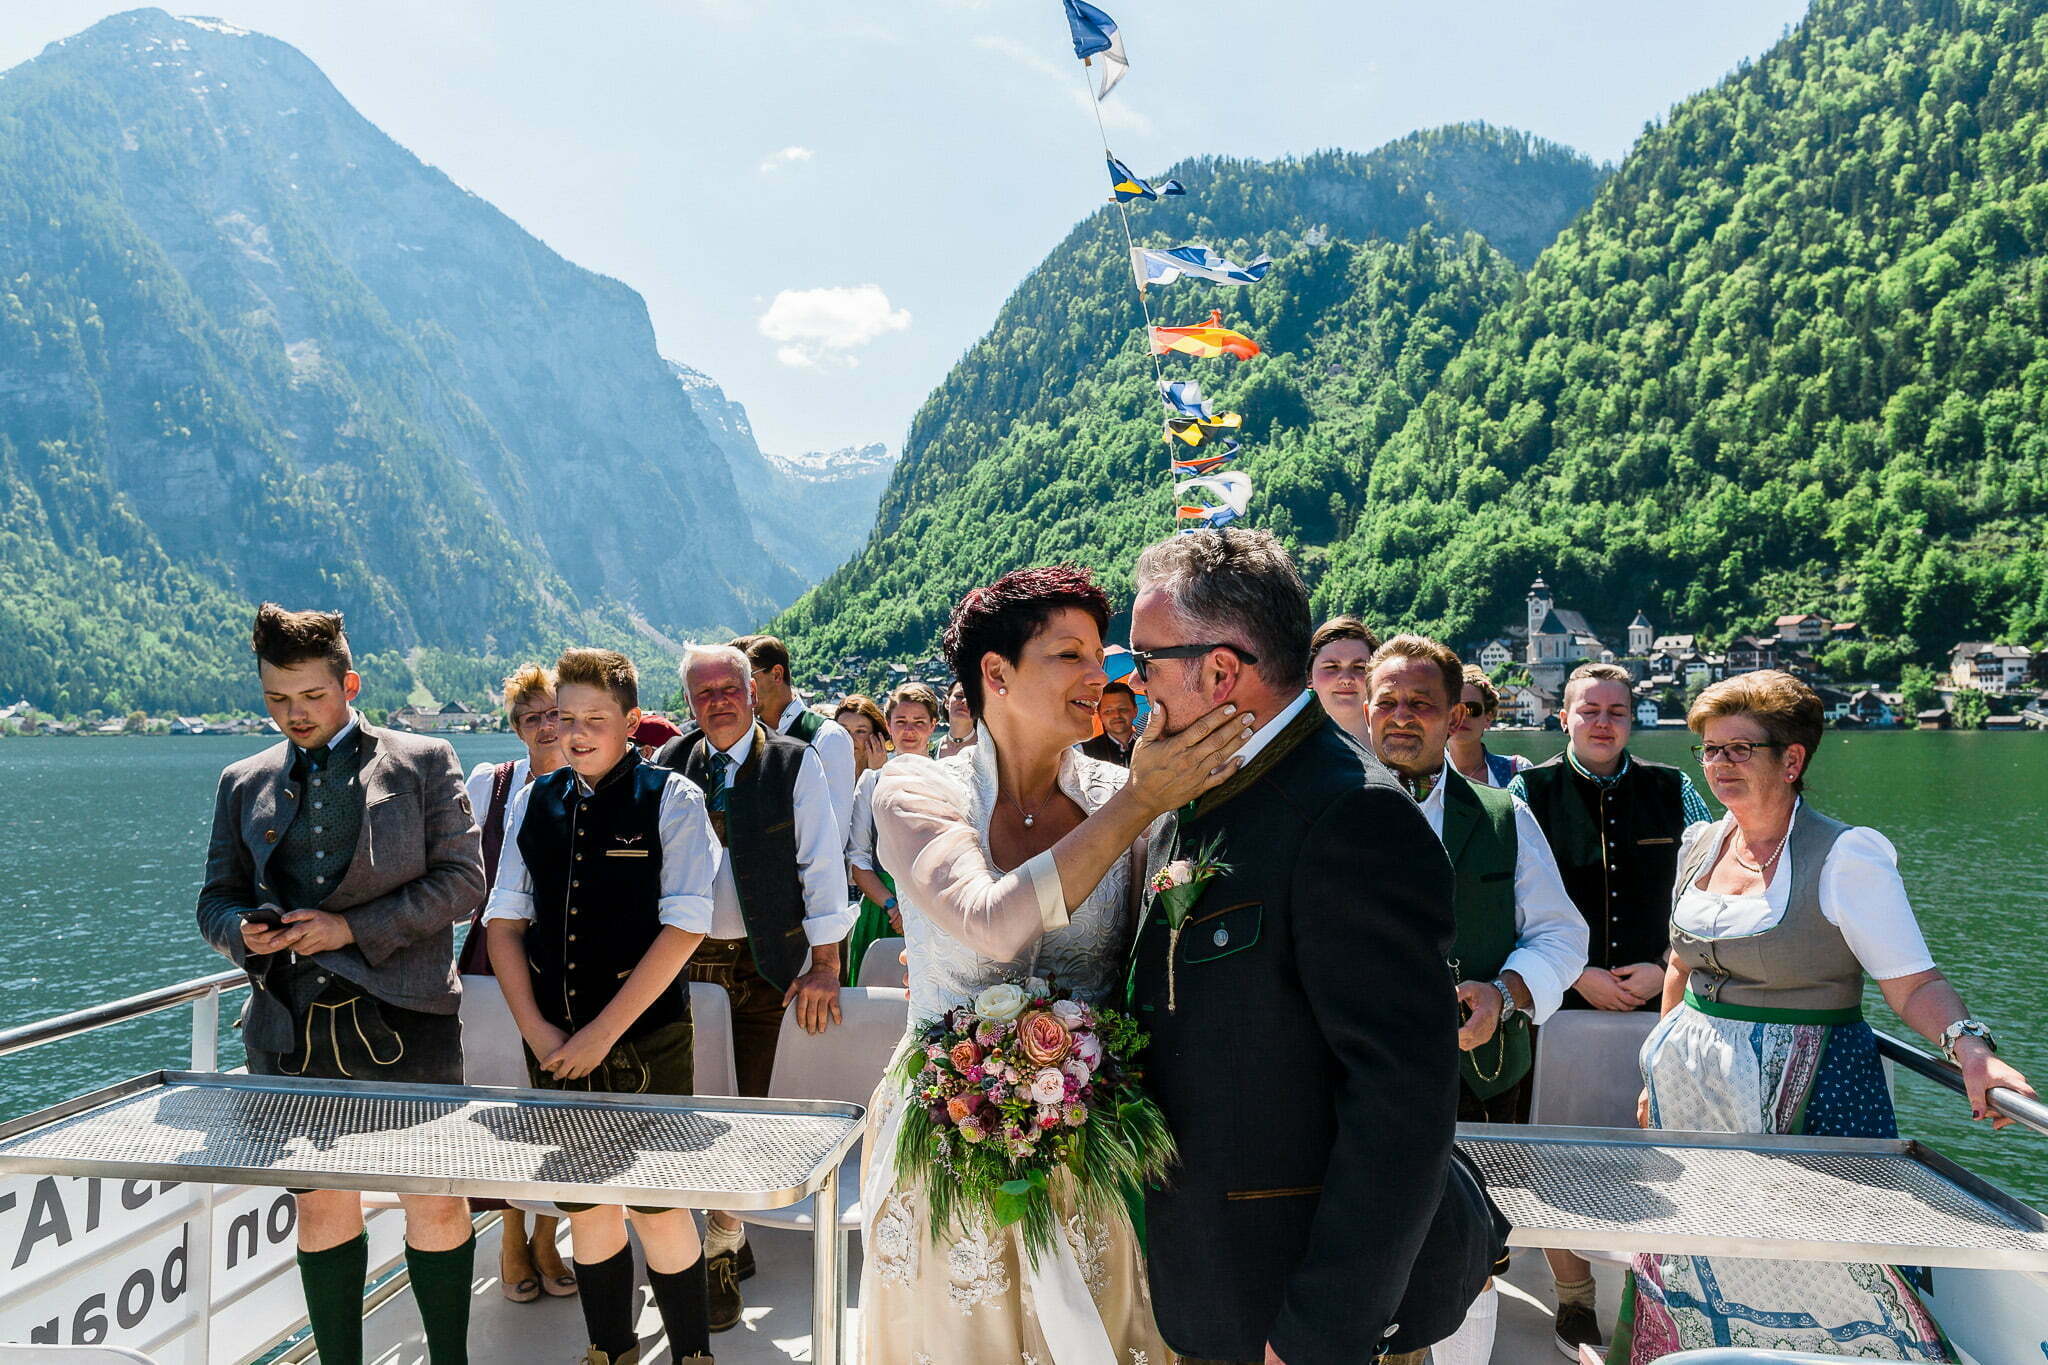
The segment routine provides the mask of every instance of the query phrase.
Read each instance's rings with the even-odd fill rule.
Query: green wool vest
[[[1513,800],[1505,791],[1474,785],[1447,763],[1441,780],[1444,784],[1443,842],[1455,874],[1454,980],[1486,983],[1496,978],[1517,942],[1514,884],[1518,847]],[[1460,1069],[1466,1087],[1479,1099],[1489,1099],[1510,1089],[1531,1069],[1533,1053],[1528,1015],[1520,1014],[1474,1051],[1461,1053]]]

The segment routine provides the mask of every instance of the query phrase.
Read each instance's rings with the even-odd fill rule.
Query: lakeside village
[[[1540,575],[1526,593],[1526,622],[1460,648],[1464,658],[1485,668],[1501,691],[1500,728],[1556,730],[1564,681],[1574,667],[1589,660],[1619,664],[1634,678],[1639,728],[1680,727],[1692,699],[1713,681],[1760,669],[1784,669],[1812,685],[1823,701],[1829,723],[1838,728],[2048,732],[2048,648],[1983,641],[1957,642],[1949,651],[1945,669],[1907,664],[1888,688],[1870,680],[1848,681],[1855,662],[1907,651],[1849,647],[1894,643],[1866,640],[1857,623],[1832,621],[1811,611],[1777,616],[1771,634],[1742,634],[1717,646],[1695,633],[1664,633],[1639,609],[1617,642],[1602,640],[1582,612],[1561,605]],[[78,717],[54,717],[21,700],[0,708],[0,736],[275,735],[282,732],[266,715],[152,716],[139,711],[111,717],[95,710]],[[798,684],[815,704],[828,705],[847,693],[921,681],[943,696],[952,680],[944,660],[932,656],[912,663],[880,662],[857,656],[840,660],[829,670],[799,668]],[[365,711],[373,722],[416,733],[462,734],[504,731],[503,714],[452,700]]]

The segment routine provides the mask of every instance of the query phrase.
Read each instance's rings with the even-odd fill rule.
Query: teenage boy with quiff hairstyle
[[[266,709],[285,734],[284,742],[229,766],[220,779],[197,922],[209,943],[248,972],[254,989],[242,1023],[249,1071],[338,1080],[462,1084],[463,1074],[452,931],[485,892],[478,831],[455,752],[446,741],[369,725],[351,705],[361,689],[339,613],[284,610],[265,602],[257,613],[252,638]],[[367,1243],[359,1193],[296,1190],[298,1265],[320,1358],[329,1365],[359,1365]],[[411,1285],[435,1365],[464,1361],[474,1247],[467,1202],[459,1197],[402,1194]]]
[[[635,669],[624,656],[607,650],[571,649],[557,661],[555,697],[566,767],[536,779],[512,799],[497,879],[484,915],[490,961],[527,1047],[529,1074],[540,1088],[687,1095],[694,1090],[694,1033],[684,967],[711,926],[713,884],[721,857],[700,788],[679,773],[643,762],[630,736],[640,720]],[[585,1365],[624,1365],[638,1360],[632,1262],[623,1208],[564,1204],[590,1343]],[[697,1231],[689,1209],[633,1208],[632,1213],[647,1259],[648,1276],[674,1361],[709,1363],[705,1270]]]

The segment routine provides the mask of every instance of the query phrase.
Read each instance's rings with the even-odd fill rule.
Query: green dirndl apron
[[[878,939],[897,936],[897,932],[883,906],[862,895],[858,917],[848,937],[842,964],[844,984],[851,986],[856,982],[861,962],[869,946]],[[896,890],[893,878],[886,872],[878,868],[875,873],[891,891]]]

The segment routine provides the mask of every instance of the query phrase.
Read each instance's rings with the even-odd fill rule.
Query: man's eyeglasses
[[[1692,744],[1691,751],[1703,765],[1724,762],[1737,765],[1747,763],[1757,748],[1784,748],[1783,744],[1770,741],[1735,741],[1725,744]]]
[[[1257,657],[1240,647],[1226,642],[1216,642],[1163,647],[1150,650],[1133,650],[1129,655],[1140,681],[1149,681],[1149,666],[1156,661],[1197,658],[1217,649],[1228,649],[1247,665],[1256,665],[1259,661]]]

